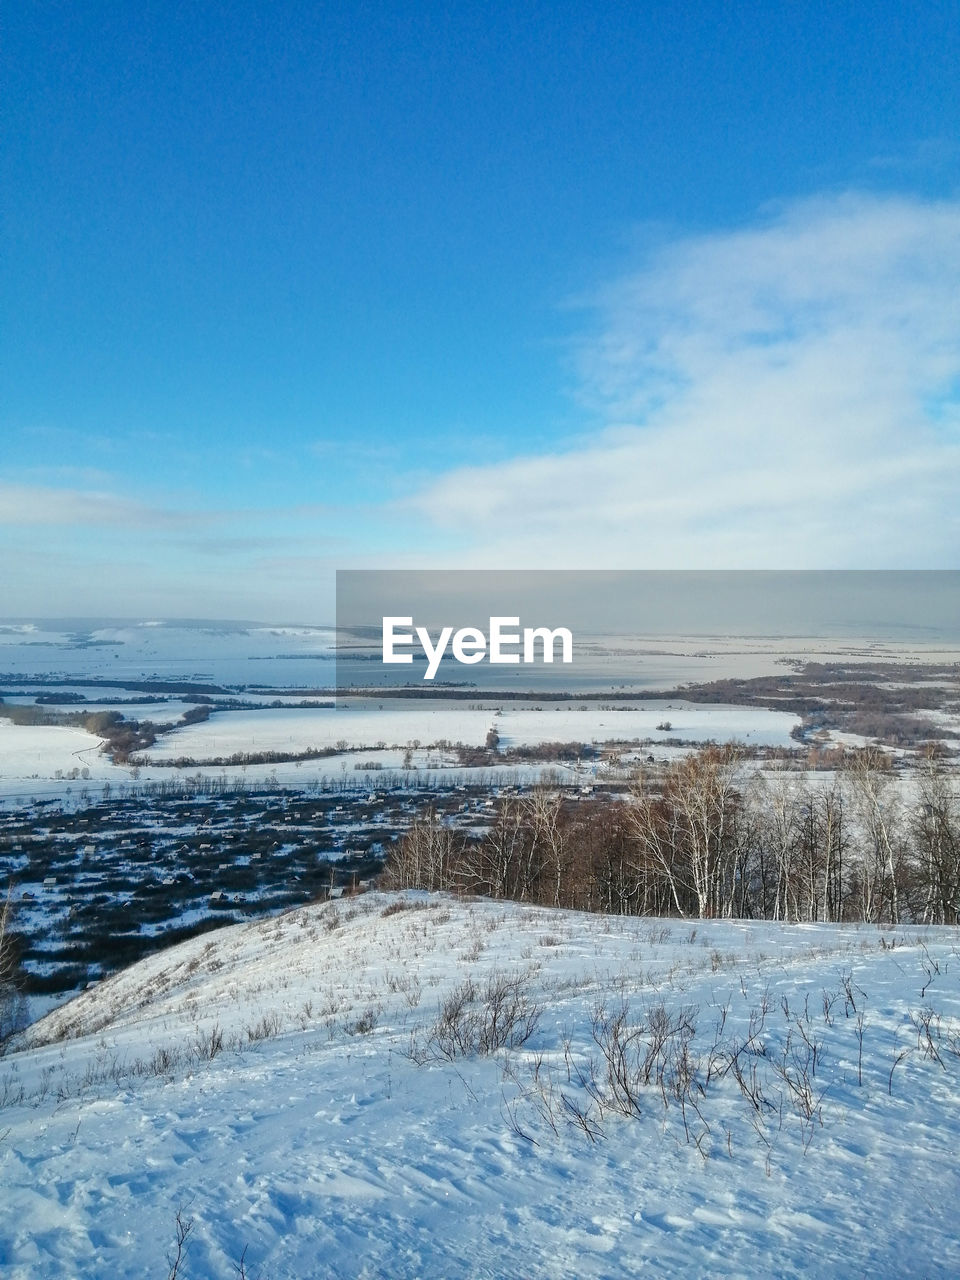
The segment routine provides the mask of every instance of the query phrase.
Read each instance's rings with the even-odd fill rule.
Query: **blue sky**
[[[956,567],[960,478],[960,21],[949,3],[793,4],[204,4],[72,5],[24,2],[7,11],[2,53],[4,86],[0,544],[4,614],[214,615],[314,622],[328,616],[334,568],[390,565],[747,568]]]

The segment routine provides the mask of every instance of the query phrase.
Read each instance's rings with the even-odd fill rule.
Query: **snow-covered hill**
[[[960,1202],[960,942],[955,931],[613,918],[416,894],[370,894],[204,935],[109,979],[35,1025],[0,1063],[0,1270],[9,1277],[168,1277],[176,1253],[177,1217],[187,1231],[178,1277],[230,1277],[241,1260],[247,1277],[376,1276],[956,1276],[956,1210]]]

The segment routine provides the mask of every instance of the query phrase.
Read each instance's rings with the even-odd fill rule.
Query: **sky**
[[[853,569],[960,568],[960,26],[955,5],[934,0],[827,5],[784,3],[282,3],[84,5],[26,0],[5,12],[0,319],[0,612],[5,616],[225,617],[303,623],[329,620],[336,568]]]

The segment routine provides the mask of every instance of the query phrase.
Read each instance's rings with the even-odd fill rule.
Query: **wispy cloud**
[[[310,503],[293,503],[282,506],[210,507],[184,501],[149,502],[119,494],[107,488],[55,486],[0,481],[0,526],[24,527],[47,526],[69,526],[172,531],[240,524],[248,529],[252,523],[274,528],[278,520],[315,522],[330,517],[338,509],[329,505]],[[243,534],[245,543],[256,542],[254,535]]]
[[[4,565],[4,608],[11,614],[46,616],[53,612],[114,615],[147,614],[273,618],[328,616],[329,606],[316,578],[316,564],[323,564],[323,579],[333,586],[334,550],[348,551],[340,535],[330,536],[329,509],[315,504],[263,507],[204,509],[174,494],[153,502],[129,498],[112,490],[0,482],[0,560]]]
[[[944,135],[937,135],[916,140],[912,145],[901,147],[898,151],[881,153],[872,157],[868,162],[868,167],[877,172],[886,172],[895,174],[938,173],[955,174],[957,161],[960,156],[960,145],[955,138]]]
[[[577,447],[491,466],[455,469],[420,491],[410,505],[442,532],[470,536],[470,562],[666,567],[955,566],[960,530],[955,498],[960,489],[960,203],[846,195],[783,205],[747,229],[662,242],[637,269],[606,286],[593,301],[593,331],[578,353],[580,399],[597,430]]]
[[[330,439],[313,441],[309,446],[309,452],[318,458],[325,460],[333,458],[350,464],[362,464],[370,462],[391,462],[402,456],[400,446],[396,444],[371,443],[357,440]]]
[[[9,483],[0,482],[0,524],[17,526],[60,525],[141,527],[169,522],[174,514],[104,490]]]

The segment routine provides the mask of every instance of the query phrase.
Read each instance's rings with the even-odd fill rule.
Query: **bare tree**
[[[911,825],[916,862],[916,879],[914,915],[924,923],[955,923],[960,909],[960,805],[955,778],[946,769],[936,753],[928,753],[919,772],[916,801]]]
[[[652,883],[659,881],[666,887],[671,907],[680,917],[688,914],[691,908],[691,887],[686,878],[681,851],[682,835],[680,815],[663,794],[663,788],[656,789],[649,771],[641,771],[635,778],[628,815],[628,822],[633,834],[634,854],[632,869],[645,899]]]
[[[524,845],[528,837],[525,808],[519,800],[509,799],[499,806],[492,826],[471,860],[465,874],[479,891],[496,898],[511,898],[517,896]]]
[[[16,1030],[18,1009],[20,1003],[19,990],[20,965],[19,960],[19,944],[14,932],[14,913],[13,890],[11,884],[0,908],[0,1045]]]
[[[861,867],[862,916],[866,920],[900,922],[898,878],[903,858],[903,847],[900,835],[901,804],[898,790],[893,784],[891,759],[878,747],[865,747],[851,753],[845,766],[845,773],[850,782],[859,818],[862,825],[865,845]]]
[[[821,885],[819,896],[822,914],[811,918],[827,921],[843,919],[845,914],[846,888],[845,872],[850,841],[843,786],[835,779],[830,786],[817,789],[810,797],[814,843],[808,858],[809,872],[813,886],[815,877],[819,877]]]
[[[415,821],[403,838],[398,849],[391,854],[384,877],[385,886],[398,889],[415,888],[436,891],[453,887],[459,859],[459,844],[453,832],[433,809]]]
[[[734,875],[736,864],[736,818],[741,799],[737,777],[740,753],[734,744],[718,748],[708,748],[679,762],[667,777],[666,798],[680,819],[681,840],[679,849],[687,876],[696,896],[698,915],[702,918],[732,914]]]
[[[796,864],[800,843],[800,813],[803,801],[801,782],[797,777],[782,770],[766,783],[761,783],[764,794],[758,800],[764,817],[762,838],[772,860],[776,875],[773,899],[769,909],[770,918],[777,920],[792,918],[800,919],[802,914]]]
[[[550,904],[559,907],[561,903],[561,893],[564,877],[566,848],[562,820],[562,799],[559,793],[539,787],[527,801],[529,821],[532,827],[531,854],[530,872],[534,870],[533,861],[535,857],[537,878],[549,882],[549,890],[545,882],[539,895],[541,901],[549,897]]]
[[[666,888],[673,908],[680,915],[695,914],[702,918],[733,914],[738,876],[744,865],[743,799],[739,784],[740,750],[734,745],[709,747],[667,767],[658,791],[650,775],[641,771],[636,780],[631,798],[630,821],[634,831],[637,875],[642,878],[659,877]]]

